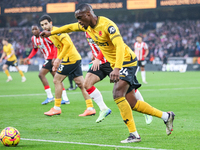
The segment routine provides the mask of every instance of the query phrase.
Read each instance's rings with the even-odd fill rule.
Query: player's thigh
[[[52,71],[50,72],[53,77],[55,76],[56,72],[57,71]]]
[[[88,72],[86,75],[84,83],[85,88],[91,88],[88,86],[92,86],[96,83],[100,81],[100,77],[95,74]]]
[[[39,77],[44,77],[49,71],[49,70],[45,68],[41,68],[41,69],[39,73]]]
[[[8,67],[7,63],[6,65],[5,63],[2,68],[4,70],[6,70]]]
[[[83,76],[76,76],[78,77],[74,77],[74,81],[79,87],[83,87],[84,81],[84,80]]]
[[[62,81],[66,78],[66,75],[61,75],[63,74],[56,73],[53,80],[54,84],[58,84],[63,82]]]
[[[123,80],[120,79],[119,81],[114,84],[113,91],[113,98],[115,99],[119,97],[125,97],[127,91],[130,85],[129,84],[127,81]]]

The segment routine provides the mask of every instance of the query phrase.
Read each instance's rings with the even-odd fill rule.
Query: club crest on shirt
[[[109,26],[108,28],[108,32],[111,34],[113,34],[117,31],[116,30],[113,26]]]

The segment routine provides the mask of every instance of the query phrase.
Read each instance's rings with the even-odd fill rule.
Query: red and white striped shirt
[[[85,35],[89,44],[90,47],[95,58],[97,58],[98,54],[100,53],[100,49],[97,45],[89,35],[86,31],[85,34]],[[100,64],[104,64],[104,63],[108,62],[105,58],[104,56],[100,61]]]
[[[148,50],[148,46],[145,42],[141,42],[141,43],[136,42],[134,45],[134,51],[138,59],[138,61],[142,61],[145,60],[144,55],[145,55],[145,51]]]
[[[38,49],[41,51],[44,56],[45,60],[50,59],[56,58],[57,56],[57,50],[56,48],[50,39],[51,38],[42,38],[39,36],[40,37],[32,36],[31,40],[32,40],[33,49],[29,56],[28,55],[29,60],[31,58],[37,53]]]

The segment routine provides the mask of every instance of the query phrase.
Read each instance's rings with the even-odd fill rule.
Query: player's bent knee
[[[117,90],[113,91],[113,98],[115,99],[119,97],[124,97],[126,95],[121,91],[120,91]]]
[[[2,69],[5,70],[7,69],[7,66],[3,66]]]
[[[41,80],[44,76],[42,74],[39,74],[38,76]]]
[[[83,85],[86,90],[92,87],[93,86],[88,83],[89,82],[84,82],[84,84]]]

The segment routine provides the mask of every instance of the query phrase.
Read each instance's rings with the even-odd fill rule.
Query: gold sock
[[[125,98],[126,97],[118,97],[120,98],[116,98],[115,101],[120,111],[120,113],[122,117],[123,120],[128,128],[130,133],[135,132],[136,130],[135,122],[134,121],[131,108],[129,104]]]
[[[55,103],[53,104],[57,107],[60,107],[61,105],[61,97],[60,99],[56,99],[55,97]]]
[[[8,69],[6,69],[5,72],[5,74],[8,76],[6,77],[10,76]]]
[[[93,103],[91,99],[87,99],[86,101],[85,99],[86,105],[87,108],[91,107],[95,107],[93,105]]]
[[[22,71],[20,69],[19,72],[22,77],[24,77],[24,75]]]
[[[133,109],[133,110],[143,113],[154,116],[161,118],[163,113],[163,112],[153,107],[147,103],[143,101],[138,100],[136,104]]]

